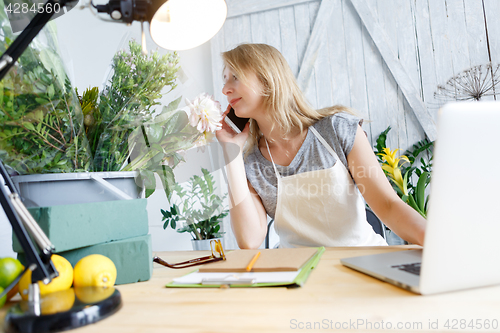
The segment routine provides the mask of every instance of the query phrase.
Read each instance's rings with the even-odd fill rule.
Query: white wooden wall
[[[228,0],[228,18],[223,28],[211,42],[215,96],[225,104],[226,98],[222,94],[222,65],[220,53],[245,42],[266,43],[274,46],[284,54],[311,104],[317,108],[338,104],[354,107],[366,120],[364,128],[372,142],[389,124],[393,128],[388,139],[388,145],[393,149],[398,147],[404,150],[425,137],[435,138],[435,117],[441,102],[435,99],[434,94],[438,84],[444,84],[448,79],[469,67],[486,63],[491,59],[495,63],[500,63],[500,25],[495,21],[500,15],[500,1],[496,0]]]

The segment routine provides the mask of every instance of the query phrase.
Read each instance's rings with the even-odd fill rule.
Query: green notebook
[[[290,271],[286,272],[278,267],[276,271],[268,270],[264,272],[259,271],[250,273],[237,271],[233,272],[222,272],[216,269],[216,272],[202,272],[196,270],[167,284],[166,287],[171,288],[217,288],[223,285],[229,285],[232,287],[267,287],[284,286],[291,287],[296,286],[300,287],[304,284],[313,268],[315,268],[321,256],[325,250],[324,246],[319,248],[313,248],[317,251],[296,271]],[[268,257],[273,255],[280,256],[280,248],[273,250],[265,250]],[[202,271],[207,271],[210,266],[216,264],[208,264],[203,266]],[[248,251],[246,250],[236,250],[227,254],[229,258],[231,253],[240,254],[236,251]],[[310,251],[312,248],[304,248],[304,251]],[[300,249],[292,249],[296,251],[300,251]],[[243,264],[247,264],[246,260]],[[266,282],[258,282],[260,281],[268,281]]]

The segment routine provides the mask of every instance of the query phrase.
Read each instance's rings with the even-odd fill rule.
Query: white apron
[[[336,160],[332,168],[305,172],[282,178],[277,170],[266,141],[267,148],[278,180],[277,189],[277,202],[274,221],[274,227],[280,239],[280,247],[311,247],[324,246],[328,247],[339,246],[370,246],[387,245],[386,241],[378,234],[376,234],[366,219],[365,204],[347,169],[332,148],[312,126],[308,127]]]

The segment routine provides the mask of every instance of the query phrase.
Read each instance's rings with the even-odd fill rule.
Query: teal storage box
[[[31,208],[28,209],[55,247],[57,253],[71,250],[102,243],[134,237],[148,235],[148,228],[147,199],[135,199],[133,200],[121,200],[90,203]],[[13,234],[13,251],[20,253],[24,251]]]
[[[109,242],[58,253],[57,254],[66,258],[71,264],[74,267],[79,260],[84,257],[91,254],[101,254],[111,259],[114,263],[117,269],[117,279],[115,285],[131,283],[150,280],[153,269],[151,235],[142,236]],[[25,262],[23,253],[18,255],[21,262]]]
[[[151,235],[147,235],[100,244],[74,250],[63,252],[58,254],[66,258],[74,267],[79,260],[84,257],[91,254],[101,254],[109,258],[114,262],[117,269],[117,277],[116,284],[124,284],[150,280],[153,269]]]

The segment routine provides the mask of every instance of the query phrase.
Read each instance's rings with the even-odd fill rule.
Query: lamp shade
[[[150,19],[150,33],[152,38],[156,44],[163,48],[171,50],[184,50],[196,47],[207,41],[211,38],[220,30],[224,23],[227,15],[227,6],[225,0],[169,0],[159,6]]]

